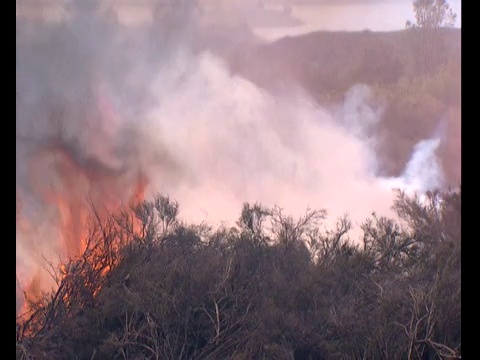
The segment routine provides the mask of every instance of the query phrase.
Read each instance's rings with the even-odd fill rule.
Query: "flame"
[[[23,202],[20,195],[18,190],[17,189],[16,196],[16,223],[17,231],[19,231],[22,233],[31,233],[32,231],[32,227],[27,218],[22,215],[23,206]]]
[[[145,197],[145,194],[146,188],[148,184],[147,178],[143,173],[139,173],[138,177],[137,178],[135,189],[133,193],[133,195],[130,201],[131,204],[137,204],[143,201]]]
[[[28,302],[32,301],[35,302],[39,300],[42,294],[40,284],[45,283],[42,279],[43,275],[39,270],[41,269],[35,269],[34,272],[30,273],[21,267],[19,268],[17,262],[17,302],[21,297],[24,300],[19,304],[17,303],[17,314],[25,314],[29,309]],[[19,191],[17,188],[16,199],[16,232],[30,239],[35,233],[35,227],[31,224],[29,220],[23,213],[23,202]]]
[[[119,121],[119,117],[102,90],[97,94],[98,100],[98,108],[101,120],[99,127],[99,134],[94,134],[89,137],[89,149],[101,150],[101,160],[95,157],[80,151],[71,141],[66,141],[60,136],[42,144],[31,160],[29,177],[32,189],[46,207],[52,207],[57,211],[54,220],[54,225],[58,230],[58,239],[55,239],[63,256],[74,258],[81,256],[86,249],[89,235],[87,225],[88,217],[92,210],[93,204],[100,217],[113,213],[121,207],[128,208],[143,201],[148,183],[148,179],[143,172],[119,170],[109,166],[108,160],[115,158],[111,147],[108,142],[115,134],[110,127],[114,128]],[[21,284],[28,300],[38,300],[46,284],[38,268],[35,274],[27,281]],[[21,202],[17,194],[17,226],[19,223],[19,213],[21,209]],[[134,232],[140,232],[140,222],[134,218]],[[101,270],[104,277],[111,268],[107,266]],[[25,232],[26,226],[17,227],[17,231]],[[101,133],[108,130],[105,134]]]
[[[69,158],[65,156],[58,165],[59,174],[63,189],[44,192],[44,199],[49,203],[55,206],[58,211],[58,224],[61,235],[62,235],[61,242],[63,249],[69,257],[78,256],[84,248],[86,235],[85,228],[85,222],[87,218],[88,210],[84,204],[80,185],[84,177],[80,169],[76,168],[75,164],[71,162]]]
[[[24,290],[26,295],[26,297],[29,301],[33,301],[34,302],[39,300],[42,294],[42,286],[41,288],[42,281],[42,277],[41,273],[37,270],[33,277],[28,284],[27,288]],[[23,309],[22,313],[28,311],[28,304],[24,303],[26,304],[23,304]]]

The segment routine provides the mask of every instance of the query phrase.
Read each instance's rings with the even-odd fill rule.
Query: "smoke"
[[[232,225],[238,219],[243,201],[258,202],[268,206],[278,205],[293,215],[302,215],[307,207],[327,209],[328,215],[327,226],[331,226],[339,216],[348,213],[356,226],[374,212],[391,216],[392,187],[403,187],[422,192],[441,185],[442,171],[435,154],[441,139],[427,139],[416,146],[401,178],[387,180],[376,175],[374,127],[381,120],[382,104],[376,104],[367,86],[359,85],[351,89],[335,110],[322,109],[299,89],[277,93],[268,92],[238,75],[233,75],[210,39],[198,23],[180,35],[161,26],[154,32],[149,29],[108,28],[102,20],[81,17],[68,23],[39,31],[37,38],[17,41],[17,192],[22,204],[17,220],[17,273],[20,283],[44,287],[49,284],[42,267],[46,259],[54,263],[58,257],[78,253],[86,215],[87,201],[116,208],[136,196],[150,196],[156,192],[168,194],[180,202],[180,216],[187,221],[207,221],[215,225],[225,221]]]
[[[372,156],[370,147],[345,126],[339,126],[332,114],[314,104],[300,92],[278,95],[269,94],[241,77],[231,75],[223,61],[207,51],[184,61],[173,60],[164,67],[170,71],[157,74],[152,91],[157,100],[147,117],[143,130],[150,143],[162,144],[171,152],[182,169],[187,169],[182,183],[167,184],[160,174],[152,174],[152,182],[159,184],[155,188],[171,194],[183,204],[183,214],[193,221],[207,212],[209,221],[227,220],[231,223],[235,220],[244,201],[258,201],[266,205],[276,204],[297,215],[304,211],[307,206],[325,208],[332,212],[332,217],[347,212],[359,217],[368,216],[375,206],[369,195],[378,187],[379,201],[390,197],[387,191],[377,186],[375,176],[368,168]],[[351,102],[349,98],[343,110],[348,111]],[[389,199],[382,210],[386,210],[390,205]],[[218,203],[212,206],[208,199]]]
[[[441,142],[439,138],[432,138],[420,141],[415,146],[412,154],[401,176],[396,178],[390,178],[386,179],[387,187],[403,189],[412,194],[414,193],[423,194],[429,191],[440,189],[444,186],[444,178],[442,166],[440,161],[436,154]]]

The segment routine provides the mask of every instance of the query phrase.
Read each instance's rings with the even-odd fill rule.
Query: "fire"
[[[99,217],[103,217],[122,208],[130,209],[130,205],[136,204],[144,200],[148,180],[143,172],[132,169],[120,170],[108,164],[108,159],[114,158],[112,147],[107,141],[116,135],[111,130],[102,137],[101,133],[111,125],[118,124],[118,116],[106,97],[97,94],[99,101],[98,107],[103,122],[99,127],[100,134],[95,134],[89,137],[89,149],[101,149],[101,160],[94,156],[80,150],[73,141],[65,140],[60,135],[41,145],[31,160],[29,177],[32,189],[46,207],[54,208],[56,212],[54,227],[58,230],[58,236],[56,240],[63,257],[74,259],[82,255],[88,245],[89,234],[87,224],[93,205]],[[26,283],[21,284],[28,300],[38,299],[45,284],[38,270],[35,275]],[[111,266],[103,264],[97,264],[103,277],[109,270]],[[140,231],[141,227],[138,221],[132,215],[134,232]],[[17,196],[17,232],[21,203]],[[106,251],[99,248],[94,251]]]
[[[31,233],[32,229],[30,224],[27,219],[23,216],[22,215],[23,203],[19,193],[17,189],[16,198],[16,226],[18,230],[19,231],[23,233]]]
[[[132,197],[130,201],[131,204],[137,204],[143,201],[145,196],[146,186],[147,188],[148,182],[146,176],[142,173],[141,172],[138,176],[134,192]]]
[[[86,235],[85,228],[85,223],[88,214],[81,191],[82,187],[80,186],[84,179],[80,169],[75,168],[75,164],[72,163],[68,157],[63,157],[58,165],[58,171],[62,185],[62,189],[56,191],[52,190],[43,192],[44,198],[47,202],[56,207],[58,214],[58,226],[62,237],[61,242],[63,249],[67,256],[72,257],[78,256],[84,248]]]
[[[44,283],[43,275],[38,268],[32,274],[26,271],[21,266],[19,270],[17,263],[17,284],[20,288],[17,287],[17,296],[22,297],[25,293],[27,301],[38,301],[42,294],[40,284]],[[35,234],[35,227],[31,224],[29,220],[23,213],[23,204],[22,197],[17,189],[16,198],[16,229],[18,234],[22,234],[22,236],[29,238]],[[28,306],[25,300],[17,311],[20,315],[28,311]]]
[[[39,300],[42,294],[42,290],[41,286],[42,282],[42,277],[41,273],[37,270],[33,277],[28,284],[28,287],[24,290],[28,300],[36,302],[35,301]],[[24,303],[23,308],[21,313],[24,312],[28,311],[28,305]]]

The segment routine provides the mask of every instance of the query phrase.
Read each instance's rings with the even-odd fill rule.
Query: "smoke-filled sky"
[[[289,91],[270,92],[237,75],[230,73],[228,66],[207,35],[211,28],[191,20],[188,27],[177,27],[179,19],[173,18],[148,28],[132,29],[112,26],[90,15],[80,15],[65,23],[37,28],[34,34],[25,31],[28,24],[17,22],[17,194],[19,201],[17,228],[17,272],[21,282],[33,281],[45,258],[52,260],[76,247],[74,232],[81,232],[82,208],[88,208],[87,197],[98,206],[117,206],[128,201],[144,188],[147,199],[154,193],[167,194],[180,202],[180,217],[188,221],[207,221],[217,226],[223,220],[234,226],[244,201],[259,202],[267,206],[280,205],[288,214],[301,215],[307,207],[328,210],[328,227],[341,215],[348,212],[356,226],[373,212],[390,215],[394,186],[422,192],[442,185],[442,169],[434,154],[442,138],[438,133],[416,145],[402,177],[392,179],[377,177],[374,128],[382,119],[384,105],[375,99],[367,86],[359,84],[347,91],[343,102],[331,109],[323,109],[294,83]],[[219,25],[213,31],[228,31]],[[66,223],[76,228],[67,230]],[[227,30],[242,32],[244,28]]]
[[[288,35],[292,36],[321,30],[330,31],[361,31],[365,30],[378,31],[394,31],[404,29],[407,20],[414,21],[413,1],[409,0],[298,0],[292,2],[291,17],[300,20],[301,24],[291,24],[291,26],[274,26],[270,24],[260,25],[254,31],[261,37],[267,40],[274,40]],[[451,0],[447,2],[457,15],[455,27],[461,27],[461,0]]]
[[[247,22],[251,27],[256,29],[258,34],[269,40],[288,35],[294,35],[319,30],[336,30],[359,31],[367,29],[374,31],[390,31],[403,29],[407,20],[413,20],[414,16],[412,0],[265,0],[196,0],[197,6],[202,11],[196,16],[209,18],[212,13],[216,22]],[[137,0],[128,2],[103,1],[100,7],[104,9],[112,6],[125,24],[136,25],[151,21],[154,5],[159,1],[145,0]],[[50,0],[41,5],[27,1],[17,4],[17,13],[32,13],[31,9],[42,7],[43,15],[52,19],[60,19],[65,12],[65,5],[74,0],[65,2]],[[455,27],[461,27],[461,0],[449,0],[448,3],[457,16]],[[163,1],[165,9],[172,8],[168,1]],[[287,7],[288,11],[280,16],[279,12]],[[178,5],[182,1],[172,2]]]

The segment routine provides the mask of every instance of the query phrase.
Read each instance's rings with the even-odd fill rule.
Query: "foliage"
[[[32,303],[28,314],[17,317],[17,359],[333,359],[390,359],[461,358],[460,311],[460,243],[461,195],[459,191],[429,193],[425,198],[410,197],[399,191],[394,206],[399,219],[390,219],[373,215],[362,224],[363,238],[359,244],[352,243],[347,236],[351,225],[348,217],[341,218],[333,230],[323,231],[321,224],[326,215],[325,211],[309,210],[298,219],[284,215],[283,210],[245,203],[237,227],[212,229],[205,225],[187,225],[177,219],[178,204],[167,197],[158,195],[136,207],[132,218],[126,211],[100,219],[93,207],[88,245],[82,256],[61,265],[61,271],[54,274],[58,284],[57,290]]]
[[[407,21],[406,27],[418,27],[432,29],[438,28],[443,26],[452,27],[455,25],[456,18],[457,16],[450,7],[446,0],[415,0],[413,4],[414,8],[416,22],[414,23]]]
[[[293,83],[303,87],[322,107],[336,107],[343,102],[349,89],[358,84],[365,84],[374,90],[374,101],[386,106],[378,124],[377,133],[380,174],[387,176],[400,176],[417,141],[431,137],[440,121],[448,122],[448,130],[439,152],[448,184],[457,185],[461,179],[460,158],[461,50],[461,29],[442,27],[429,29],[418,26],[401,31],[383,32],[362,31],[354,32],[334,32],[320,31],[293,37],[287,37],[271,43],[261,43],[251,51],[244,51],[233,54],[230,61],[233,69],[261,86],[269,89],[273,87],[289,87]]]
[[[413,4],[416,22],[414,24],[408,20],[405,27],[419,30],[419,36],[421,47],[421,58],[422,62],[419,68],[422,72],[426,72],[430,68],[435,68],[436,63],[435,53],[442,50],[442,39],[437,30],[442,27],[454,27],[457,16],[450,7],[446,0],[415,0]]]

